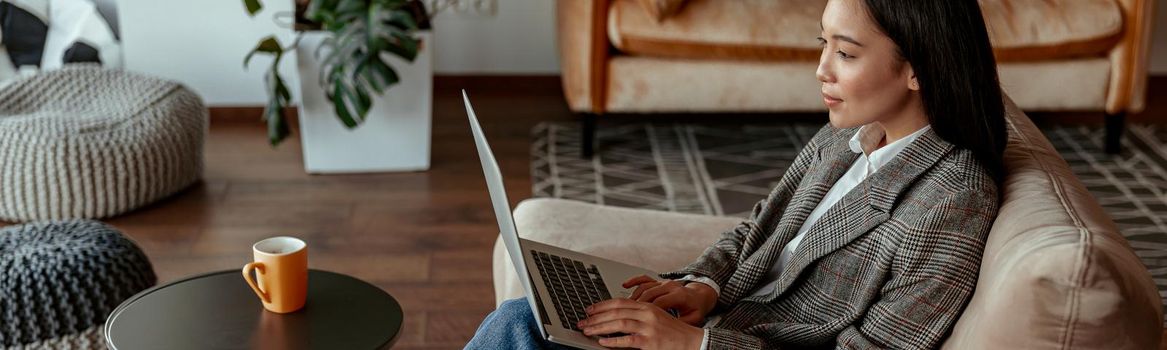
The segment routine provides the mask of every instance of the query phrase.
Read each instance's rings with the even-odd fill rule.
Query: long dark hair
[[[868,12],[883,31],[898,47],[900,56],[910,64],[916,76],[924,109],[933,130],[943,139],[958,147],[971,150],[999,184],[1003,178],[1004,171],[1002,158],[1007,140],[1002,97],[994,55],[982,13],[977,0],[938,0],[932,1],[866,0]]]

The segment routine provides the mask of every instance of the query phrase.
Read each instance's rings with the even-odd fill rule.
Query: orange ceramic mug
[[[253,253],[254,261],[245,265],[242,270],[243,277],[261,300],[265,309],[277,313],[288,313],[298,310],[303,307],[306,301],[307,285],[307,247],[305,242],[297,238],[283,236],[265,239],[253,245]],[[252,277],[252,270],[256,271],[254,281]]]

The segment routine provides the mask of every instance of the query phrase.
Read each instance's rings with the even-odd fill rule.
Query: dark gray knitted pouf
[[[143,252],[130,240],[113,227],[93,220],[70,220],[34,223],[0,228],[0,347],[61,348],[104,348],[100,330],[108,315],[123,301],[154,284],[156,279],[152,266]]]

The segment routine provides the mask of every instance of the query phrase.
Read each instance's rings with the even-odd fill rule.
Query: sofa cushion
[[[998,60],[1005,61],[1028,61],[1041,59],[1075,57],[1099,55],[1108,51],[1119,41],[1123,28],[1122,12],[1115,0],[1054,0],[1040,1],[1018,0],[980,0]]]
[[[819,22],[827,0],[799,1],[750,0],[723,1],[690,0],[680,12],[658,23],[633,0],[616,0],[611,3],[608,22],[609,39],[617,49],[630,54],[654,56],[770,60],[813,60],[819,56],[818,36],[820,32]]]
[[[616,48],[625,53],[636,55],[695,58],[760,60],[818,60],[820,49],[816,38],[820,33],[820,19],[827,0],[789,1],[757,0],[722,1],[706,0],[689,0],[681,12],[658,23],[634,0],[614,0],[609,8],[608,31],[609,39]],[[1026,61],[1102,55],[1116,44],[1121,34],[1123,21],[1119,6],[1114,0],[1057,0],[1039,1],[1017,0],[980,0],[999,61]]]

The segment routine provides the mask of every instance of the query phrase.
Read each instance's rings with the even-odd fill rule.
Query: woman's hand
[[[685,284],[679,281],[672,280],[664,281],[658,281],[646,275],[642,275],[630,279],[622,284],[624,288],[636,287],[629,299],[653,304],[664,310],[672,309],[677,311],[681,320],[691,325],[698,326],[703,324],[705,317],[713,308],[716,304],[717,296],[715,291],[709,286],[702,283],[691,283]]]
[[[578,323],[585,335],[593,336],[617,333],[622,333],[626,335],[616,337],[599,339],[599,344],[606,347],[652,349],[699,349],[704,338],[704,330],[685,323],[673,317],[660,308],[652,304],[629,299],[617,298],[599,302],[587,308],[588,318]]]

